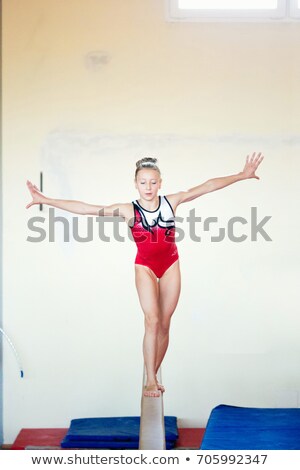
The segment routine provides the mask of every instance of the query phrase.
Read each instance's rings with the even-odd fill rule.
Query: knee
[[[165,335],[167,335],[169,333],[170,327],[170,318],[169,320],[165,320],[161,322],[160,322],[159,326],[160,334]]]
[[[148,315],[146,313],[145,318],[145,327],[146,331],[150,331],[156,333],[158,332],[159,328],[159,316],[155,314],[152,313]]]

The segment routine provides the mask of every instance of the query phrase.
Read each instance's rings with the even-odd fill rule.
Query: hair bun
[[[136,162],[136,166],[135,177],[136,180],[137,176],[137,175],[139,171],[145,169],[154,170],[158,172],[161,177],[161,173],[157,165],[157,158],[151,157],[144,157]]]
[[[144,165],[156,165],[158,160],[156,159],[158,158],[150,157],[145,157],[140,160],[136,162],[136,167],[138,168]]]

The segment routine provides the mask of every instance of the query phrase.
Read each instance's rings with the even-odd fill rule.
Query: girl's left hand
[[[244,168],[242,172],[246,179],[247,178],[253,178],[260,179],[259,177],[255,175],[255,172],[257,168],[262,161],[264,157],[261,153],[261,152],[256,155],[255,151],[251,157],[248,155],[246,159],[246,163]]]

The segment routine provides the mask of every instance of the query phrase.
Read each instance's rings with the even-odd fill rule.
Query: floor
[[[15,441],[12,445],[6,445],[2,446],[3,449],[22,450],[27,448],[54,449],[60,449],[60,442],[64,437],[68,430],[68,428],[53,428],[49,429],[22,429],[19,433]],[[199,449],[201,444],[205,429],[199,428],[178,428],[179,437],[175,445],[175,449]]]

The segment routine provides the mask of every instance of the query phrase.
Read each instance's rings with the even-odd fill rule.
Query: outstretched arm
[[[192,201],[194,199],[207,193],[221,189],[229,185],[242,180],[253,178],[260,179],[255,173],[258,166],[262,161],[264,157],[261,153],[254,153],[251,157],[248,154],[246,161],[243,171],[233,175],[221,177],[210,179],[203,183],[197,186],[185,191],[181,191],[168,197],[173,202],[173,207],[177,207],[181,203]]]
[[[126,204],[115,204],[108,206],[98,205],[94,205],[90,204],[80,201],[73,200],[53,199],[47,197],[42,193],[38,189],[38,188],[29,181],[27,181],[27,186],[30,192],[32,197],[32,201],[26,206],[27,209],[33,205],[38,204],[45,204],[77,214],[88,215],[111,216],[119,216],[124,217]]]

